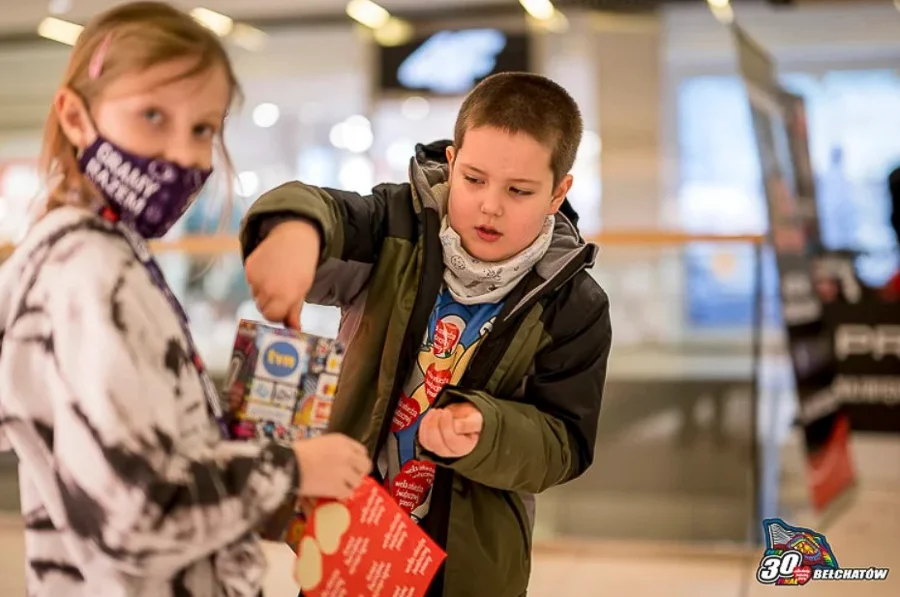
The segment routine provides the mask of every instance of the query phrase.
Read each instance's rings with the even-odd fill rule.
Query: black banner
[[[777,263],[782,309],[798,398],[798,419],[803,426],[813,503],[822,510],[853,483],[853,470],[848,448],[849,423],[832,388],[836,375],[836,366],[829,329],[813,277],[813,258],[820,250],[814,183],[807,148],[805,114],[802,98],[788,93],[778,85],[771,58],[736,25],[732,27],[737,48],[740,70],[745,82],[760,161],[769,220],[769,231]]]
[[[823,253],[816,261],[816,285],[825,307],[824,312],[831,329],[837,374],[832,389],[844,406],[854,430],[877,432],[900,433],[900,304],[885,297],[876,289],[866,287],[857,276],[854,264],[856,255],[846,252]]]

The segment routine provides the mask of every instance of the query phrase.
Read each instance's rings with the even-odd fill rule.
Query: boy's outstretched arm
[[[537,493],[580,476],[592,463],[599,414],[611,342],[611,328],[608,299],[605,294],[591,279],[581,287],[591,286],[593,297],[579,296],[579,311],[572,309],[572,305],[557,305],[557,323],[552,345],[536,356],[534,373],[529,379],[521,401],[498,399],[482,391],[446,387],[435,403],[437,410],[455,404],[472,404],[483,417],[483,426],[473,450],[461,458],[445,458],[426,450],[428,457],[477,483],[503,490]]]
[[[308,302],[337,306],[344,306],[357,295],[366,282],[370,265],[375,263],[385,237],[388,188],[383,186],[374,188],[372,195],[364,196],[354,193],[316,187],[299,182],[289,182],[265,193],[252,205],[244,219],[240,233],[242,255],[245,261],[280,223],[301,220],[311,223],[319,233],[320,246],[315,279],[310,293],[306,298]]]

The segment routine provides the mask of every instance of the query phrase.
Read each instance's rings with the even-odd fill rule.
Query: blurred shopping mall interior
[[[740,596],[775,590],[755,579],[766,541],[761,520],[774,517],[826,534],[841,566],[895,568],[885,582],[813,582],[798,590],[810,595],[900,596],[900,405],[880,409],[877,424],[850,416],[849,436],[837,430],[825,440],[845,443],[846,461],[824,466],[812,426],[799,407],[798,360],[784,309],[779,256],[772,244],[767,152],[782,155],[781,140],[795,148],[790,132],[769,143],[751,106],[747,69],[739,45],[745,37],[771,62],[774,85],[804,108],[807,176],[819,227],[820,251],[852,252],[853,279],[865,288],[881,288],[900,267],[898,241],[891,226],[888,174],[900,164],[900,1],[881,0],[378,0],[186,0],[174,2],[223,36],[246,97],[227,121],[226,138],[235,167],[233,211],[226,211],[228,180],[214,177],[186,218],[157,247],[166,275],[188,312],[200,351],[220,379],[228,365],[238,320],[259,318],[246,284],[234,238],[244,211],[261,193],[291,179],[366,193],[378,182],[404,180],[416,144],[449,138],[463,95],[484,75],[503,70],[527,70],[547,75],[567,88],[582,108],[586,130],[576,161],[570,201],[579,214],[580,233],[602,247],[593,274],[610,295],[614,338],[594,465],[582,478],[538,496],[532,596],[598,595]],[[13,247],[27,228],[29,201],[42,191],[36,165],[43,122],[81,24],[117,2],[102,0],[0,0],[0,243]],[[25,596],[15,457],[0,453],[0,596]],[[288,548],[271,544],[267,596],[295,596]],[[341,317],[336,309],[311,306],[302,312],[305,332],[334,336]],[[877,356],[900,372],[896,343]],[[900,326],[898,307],[870,326]],[[801,180],[802,161],[791,152]]]

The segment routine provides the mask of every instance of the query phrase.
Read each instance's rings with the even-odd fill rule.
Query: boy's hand
[[[420,425],[418,433],[419,442],[424,449],[443,458],[460,458],[472,452],[479,440],[484,421],[481,412],[473,405],[469,403],[456,403],[441,409],[433,409],[425,414]]]
[[[319,233],[314,224],[301,220],[282,223],[275,227],[245,261],[245,274],[255,302],[260,313],[269,321],[282,322],[290,328],[300,331],[300,313],[306,297],[313,283],[318,262],[321,242]]]

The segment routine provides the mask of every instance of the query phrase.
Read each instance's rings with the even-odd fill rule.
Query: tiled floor
[[[659,546],[651,548],[643,544],[552,541],[537,545],[530,597],[637,596],[706,597],[754,597],[774,591],[778,594],[785,594],[792,589],[760,586],[753,577],[760,553],[729,549],[694,549]],[[885,582],[814,582],[797,591],[808,597],[895,597],[900,594],[900,489],[878,489],[858,491],[852,504],[830,527],[824,529],[841,565],[847,567],[887,567],[895,569]],[[22,550],[20,524],[14,516],[0,517],[0,595],[7,597],[24,596]],[[291,552],[282,546],[268,545],[271,567],[266,590],[267,597],[294,597],[297,593],[290,578]]]

